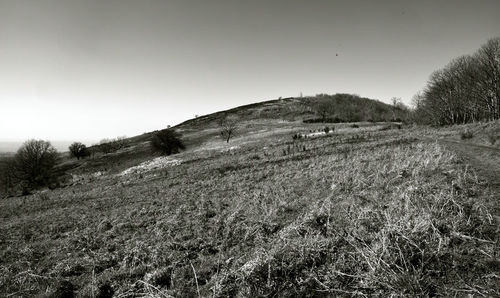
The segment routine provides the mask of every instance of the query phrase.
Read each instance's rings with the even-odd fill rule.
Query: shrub
[[[158,132],[153,135],[151,142],[152,149],[163,154],[169,155],[179,153],[180,150],[185,149],[185,146],[180,138],[180,134],[175,131],[171,129],[167,129]]]
[[[100,141],[99,147],[100,151],[101,151],[106,154],[114,151],[112,141],[107,139],[104,139]]]
[[[118,137],[115,139],[105,139],[101,140],[98,146],[98,147],[102,152],[106,154],[110,153],[115,152],[121,149],[125,146],[125,137]]]
[[[349,122],[344,119],[336,117],[332,117],[334,118],[321,118],[305,119],[304,118],[303,123],[338,123]]]
[[[69,147],[70,154],[72,157],[76,157],[78,159],[86,157],[90,155],[90,151],[88,149],[85,144],[78,142],[73,142]]]
[[[352,123],[351,128],[359,128],[359,125],[357,124],[353,124]]]
[[[14,158],[13,165],[11,166],[12,174],[16,181],[14,182],[22,183],[23,193],[26,194],[32,189],[39,187],[48,185],[55,180],[55,175],[53,169],[56,163],[58,155],[57,151],[48,141],[38,140],[29,140],[18,150]]]
[[[324,131],[327,135],[330,131],[330,128],[327,126],[324,127]]]
[[[464,140],[473,138],[474,135],[472,131],[468,129],[466,129],[462,131],[460,135],[461,139]]]

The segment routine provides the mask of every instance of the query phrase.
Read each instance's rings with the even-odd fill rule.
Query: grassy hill
[[[272,100],[241,106],[228,110],[203,116],[183,122],[176,127],[181,128],[196,127],[202,125],[216,125],[218,120],[222,115],[235,116],[244,121],[254,121],[260,119],[270,119],[286,121],[300,121],[318,118],[318,105],[326,103],[331,107],[329,114],[330,118],[337,117],[340,122],[352,122],[369,121],[376,122],[393,121],[393,107],[380,101],[349,94],[338,94],[332,95],[320,94],[313,97],[287,98]],[[404,111],[397,107],[396,112],[396,118],[402,119]]]
[[[321,123],[318,111],[321,104],[328,106],[328,118],[347,123],[354,122],[364,125],[375,125],[379,122],[389,122],[395,118],[399,120],[405,117],[405,111],[379,101],[348,94],[341,94],[329,95],[322,94],[312,97],[290,98],[277,99],[241,106],[231,109],[191,119],[172,127],[183,135],[183,140],[189,151],[202,147],[220,147],[225,145],[219,142],[220,131],[218,121],[223,117],[233,117],[237,119],[237,127],[234,142],[254,140],[255,135],[263,132],[274,134],[292,134],[296,132],[322,129],[326,126],[334,126],[343,127],[347,124]],[[155,132],[150,132],[122,140],[124,147],[114,153],[106,154],[96,154],[94,158],[82,161],[64,160],[62,165],[65,169],[78,168],[78,171],[118,171],[154,157],[148,144]],[[308,124],[303,123],[311,119],[319,122]],[[99,150],[98,145],[94,148]]]
[[[323,131],[324,123],[303,123],[304,117],[317,117],[308,111],[301,115],[294,111],[294,120],[284,120],[279,117],[259,118],[250,117],[240,123],[239,134],[227,144],[217,135],[217,117],[210,115],[191,120],[176,127],[191,145],[180,154],[164,157],[154,157],[147,151],[148,134],[128,139],[126,145],[116,152],[86,160],[71,170],[71,183],[66,187],[0,201],[0,295],[11,297],[163,297],[310,297],[395,296],[400,297],[481,295],[493,297],[499,295],[498,224],[497,190],[474,171],[466,160],[431,138],[440,135],[440,131],[423,128],[401,128],[385,123],[330,123],[328,133]],[[282,109],[289,104],[300,106],[305,99],[285,99],[232,110],[243,117],[269,108]],[[457,134],[456,130],[447,130],[446,135]]]

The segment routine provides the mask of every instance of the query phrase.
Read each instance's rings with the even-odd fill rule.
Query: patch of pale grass
[[[138,174],[169,167],[180,165],[183,161],[181,160],[170,157],[165,156],[161,156],[148,161],[142,163],[136,166],[131,167],[121,172],[118,176],[124,176],[132,174]]]
[[[430,296],[449,293],[450,288],[458,294],[464,281],[479,294],[491,295],[499,291],[484,277],[494,272],[479,263],[488,261],[489,252],[493,254],[498,234],[486,227],[492,215],[478,203],[471,201],[468,196],[478,188],[478,182],[472,171],[457,166],[457,157],[436,144],[417,144],[355,151],[344,159],[336,160],[338,170],[332,174],[331,183],[335,185],[328,196],[310,204],[305,212],[281,230],[272,241],[263,247],[258,247],[242,266],[233,272],[243,283],[239,283],[243,295],[285,294],[315,292],[361,296],[397,294],[402,296],[415,295]],[[463,262],[468,265],[467,270],[457,272],[453,262]],[[472,259],[467,255],[470,249],[486,251]],[[456,279],[455,274],[460,274],[461,280]]]

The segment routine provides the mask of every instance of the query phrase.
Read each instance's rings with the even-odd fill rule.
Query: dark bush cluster
[[[387,122],[396,119],[407,119],[410,110],[400,101],[393,101],[397,104],[390,105],[374,100],[361,97],[355,94],[336,94],[332,95],[324,94],[319,94],[314,97],[310,97],[311,107],[317,116],[317,118],[303,120],[304,123],[341,123],[366,121]]]
[[[15,192],[20,190],[24,194],[28,194],[31,190],[46,186],[55,182],[56,178],[54,167],[57,161],[58,155],[57,151],[49,142],[41,140],[28,140],[18,150],[14,157],[4,160],[1,165],[0,182],[4,192],[9,193]]]
[[[328,117],[326,118],[319,118],[305,119],[304,118],[303,123],[339,123],[350,122],[343,119],[342,118],[334,117],[332,118]]]
[[[125,137],[118,137],[114,139],[104,139],[100,141],[99,145],[96,146],[97,149],[102,152],[106,154],[110,153],[115,152],[125,147],[126,144]]]
[[[70,154],[72,157],[76,157],[79,161],[80,158],[84,158],[88,156],[90,156],[90,151],[86,146],[85,144],[78,142],[73,142],[69,147]]]
[[[185,149],[185,146],[181,139],[181,135],[172,129],[165,129],[154,134],[151,140],[151,145],[153,150],[161,153],[167,155],[175,154],[181,152],[179,151]]]

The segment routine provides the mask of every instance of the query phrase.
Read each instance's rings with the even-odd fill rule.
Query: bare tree
[[[232,116],[224,116],[219,119],[219,121],[220,133],[222,138],[228,143],[231,137],[233,137],[235,132],[237,128],[238,119],[236,117]]]
[[[475,56],[478,64],[478,73],[481,86],[484,90],[489,114],[489,119],[500,119],[500,36],[487,41],[478,51]]]

